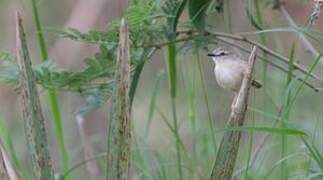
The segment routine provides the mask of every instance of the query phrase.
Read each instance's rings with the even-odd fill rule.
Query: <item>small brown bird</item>
[[[248,70],[248,63],[242,59],[239,55],[231,51],[227,50],[223,48],[217,48],[211,53],[207,55],[211,57],[212,57],[213,61],[214,61],[215,65],[214,71],[216,79],[219,85],[225,89],[229,89],[233,91],[235,94],[235,98],[240,89],[245,72]],[[254,80],[252,80],[252,86],[256,88],[260,88],[262,85],[258,81]]]

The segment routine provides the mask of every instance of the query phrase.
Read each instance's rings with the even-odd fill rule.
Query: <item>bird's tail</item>
[[[259,81],[255,80],[252,80],[251,85],[256,88],[261,88],[262,86],[262,85]]]

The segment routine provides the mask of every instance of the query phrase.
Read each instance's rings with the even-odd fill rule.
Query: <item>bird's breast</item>
[[[226,89],[229,89],[234,91],[238,91],[241,85],[241,84],[243,77],[243,71],[242,67],[238,65],[232,64],[226,63],[228,64],[222,63],[224,64],[217,64],[214,70],[214,71],[216,78],[217,81],[220,86]]]

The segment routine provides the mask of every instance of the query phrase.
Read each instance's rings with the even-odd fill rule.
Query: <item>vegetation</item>
[[[254,29],[247,33],[233,25],[236,11],[232,10],[234,1],[208,0],[132,0],[123,16],[110,23],[106,31],[93,30],[85,32],[72,28],[61,30],[45,29],[49,34],[74,41],[97,46],[98,50],[95,55],[84,59],[84,67],[78,71],[62,68],[51,61],[47,51],[46,38],[41,22],[42,16],[38,11],[39,5],[36,1],[32,0],[31,5],[33,11],[42,63],[32,66],[19,67],[29,59],[25,37],[21,34],[17,40],[23,42],[22,55],[6,52],[0,52],[0,80],[11,88],[24,95],[24,116],[18,116],[26,120],[26,133],[29,153],[23,156],[18,155],[14,139],[16,135],[8,129],[9,120],[0,119],[0,139],[12,165],[13,172],[21,179],[54,179],[54,171],[62,179],[100,179],[228,179],[323,179],[323,158],[320,141],[320,110],[323,81],[319,67],[322,54],[315,49],[323,42],[323,33],[314,29],[320,14],[321,2],[313,3],[313,12],[309,12],[308,20],[303,27],[297,25],[280,0],[271,0],[267,3],[257,0],[245,0],[244,19]],[[262,80],[264,85],[262,90],[250,91],[248,106],[241,106],[249,115],[238,117],[242,123],[224,125],[229,117],[231,99],[213,83],[214,79],[206,76],[214,68],[204,62],[205,54],[218,46],[229,46],[238,50],[245,58],[250,55],[252,46],[257,47],[257,51],[254,77]],[[107,135],[100,134],[100,138],[85,138],[86,133],[80,130],[86,145],[79,145],[86,155],[72,155],[71,144],[76,144],[67,140],[65,133],[73,129],[67,126],[68,120],[59,105],[58,96],[62,92],[79,95],[85,99],[85,103],[72,116],[83,118],[99,109],[104,109],[110,116],[105,119],[108,125],[106,129]],[[53,122],[55,136],[51,135],[50,119],[42,116],[39,93],[36,88],[36,84],[43,90],[47,90],[49,98],[48,102]],[[156,67],[151,66],[161,55],[156,53],[165,50],[165,72],[156,73]],[[279,27],[265,16],[274,16],[278,13],[289,23],[283,27]],[[281,43],[278,37],[287,32],[291,34],[292,44]],[[155,82],[152,89],[145,73],[148,68],[152,69]],[[232,147],[227,147],[226,141],[233,133],[238,140]],[[159,136],[164,142],[149,139],[159,132],[163,132]],[[311,58],[301,61],[305,51],[311,52]],[[54,159],[50,154],[57,151],[60,155]],[[227,159],[234,160],[227,166],[223,163]],[[32,159],[32,168],[28,167],[30,161],[23,158]],[[1,174],[10,174],[0,167]],[[57,140],[57,146],[50,143],[53,139]],[[229,119],[235,119],[233,109]],[[168,89],[164,89],[166,78],[168,83]],[[106,103],[112,103],[112,108],[107,108]],[[53,170],[52,163],[60,167]],[[84,173],[89,177],[84,177],[76,172]],[[229,173],[219,178],[223,171]],[[136,102],[143,96],[145,100]],[[17,126],[23,126],[20,120]],[[93,166],[87,162],[95,162]]]

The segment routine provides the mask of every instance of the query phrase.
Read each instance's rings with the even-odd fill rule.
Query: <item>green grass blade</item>
[[[305,77],[303,82],[301,83],[297,89],[295,94],[294,95],[291,99],[290,106],[289,104],[288,111],[292,110],[291,109],[291,108],[295,102],[296,100],[296,99],[300,93],[304,86],[306,82],[309,78],[311,73],[313,72],[315,68],[319,63],[322,56],[323,56],[323,52],[321,52],[319,56],[318,56],[310,67],[308,72]]]
[[[283,163],[291,159],[297,157],[295,156],[304,155],[304,153],[296,152],[297,153],[293,153],[286,156],[282,158],[273,165],[268,171],[265,176],[266,177],[270,176],[276,168],[280,166]]]
[[[52,111],[53,121],[56,137],[59,148],[59,152],[61,163],[62,172],[68,171],[69,167],[69,158],[64,138],[64,129],[62,121],[61,116],[58,100],[57,96],[55,91],[51,90],[49,91],[48,92],[48,97],[50,105]],[[41,60],[44,62],[48,60],[48,53],[42,28],[38,11],[37,4],[36,0],[32,0],[31,2],[33,11],[34,20],[38,37],[38,41],[41,54]],[[69,179],[67,176],[65,179]]]
[[[287,84],[286,82],[287,86],[291,83],[291,82],[293,78],[294,69],[295,53],[295,42],[293,42],[291,50],[289,57],[288,69]]]
[[[171,103],[173,118],[174,130],[176,134],[175,138],[176,144],[175,142],[176,147],[177,159],[178,177],[180,180],[183,178],[181,164],[181,155],[179,135],[178,129],[178,125],[176,109],[176,88],[177,84],[176,61],[176,44],[172,43],[168,45],[168,53],[167,64],[168,76],[169,84],[171,99]]]
[[[201,82],[203,94],[203,96],[206,107],[208,118],[209,128],[210,128],[212,144],[214,148],[214,152],[218,151],[217,150],[216,134],[213,120],[212,119],[210,107],[208,94],[202,69],[202,64],[200,60],[200,58],[199,51],[196,51],[197,57],[197,62],[199,74]]]
[[[144,136],[144,138],[147,138],[149,134],[150,126],[152,121],[155,108],[156,102],[156,100],[158,96],[160,91],[161,81],[164,76],[164,71],[160,71],[162,72],[159,72],[156,78],[155,83],[152,94],[151,99],[149,106],[148,117],[146,126]]]
[[[293,76],[294,72],[294,65],[295,47],[295,43],[293,43],[289,57],[288,69],[286,83],[286,88],[285,92],[286,96],[284,104],[283,108],[284,107],[288,107],[291,101],[292,85]],[[281,140],[282,145],[281,150],[281,158],[283,158],[286,156],[287,146],[287,137],[284,135],[282,135]],[[288,176],[288,172],[287,161],[283,161],[281,164],[281,178],[284,179]],[[288,122],[289,118],[289,111],[285,111],[285,109],[284,108],[283,115],[281,120],[281,124],[282,128],[285,128],[286,126],[286,122]]]
[[[308,150],[310,154],[317,164],[322,172],[323,172],[323,157],[319,150],[318,149],[313,143],[309,143],[305,138],[302,138],[302,140],[304,144]]]
[[[177,27],[179,19],[181,15],[182,14],[185,7],[187,3],[187,0],[183,0],[179,6],[175,14],[175,16],[173,20],[172,27],[171,27],[173,32],[176,32]]]
[[[241,127],[237,128],[227,128],[223,130],[228,131],[250,131],[263,132],[277,134],[289,135],[300,136],[307,136],[307,134],[303,131],[297,129],[289,128],[281,128],[263,127]]]
[[[153,48],[153,49],[143,52],[142,57],[142,62],[136,66],[135,70],[131,83],[129,95],[130,97],[130,107],[132,107],[132,105],[134,98],[135,94],[139,81],[142,71],[147,60],[152,57],[152,56],[156,50],[156,48]]]
[[[7,126],[4,122],[2,118],[0,118],[0,133],[1,141],[3,144],[5,149],[6,149],[10,159],[11,164],[12,162],[13,167],[18,175],[20,177],[23,179],[29,179],[32,177],[28,177],[26,170],[21,164],[21,162],[20,162],[15,148],[13,144],[12,135],[9,130]]]
[[[206,12],[211,1],[209,0],[189,0],[188,5],[188,10],[190,19],[195,28],[196,28],[201,31],[203,31],[205,27],[205,24]]]
[[[258,17],[257,18],[255,17],[254,16],[251,10],[251,4],[250,0],[247,0],[246,3],[246,7],[245,11],[246,9],[246,14],[252,26],[253,26],[257,29],[259,30],[263,30],[263,27],[260,16],[259,15],[261,14],[257,14]]]

